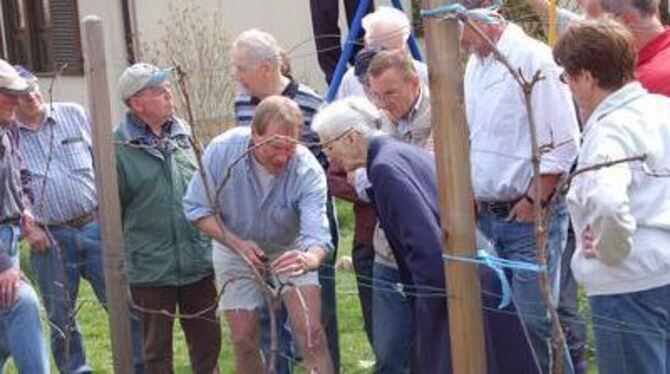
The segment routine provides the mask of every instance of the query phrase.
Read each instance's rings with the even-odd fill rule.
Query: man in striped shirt
[[[237,126],[250,126],[256,107],[263,98],[273,95],[280,95],[290,98],[298,104],[304,120],[300,140],[304,142],[318,142],[319,138],[311,128],[312,119],[323,103],[323,98],[312,89],[281,73],[281,50],[275,38],[268,33],[257,29],[251,29],[240,34],[233,43],[231,50],[234,79],[239,83],[241,90],[236,97],[234,108]],[[335,370],[339,372],[339,353],[336,310],[334,260],[336,256],[338,233],[332,201],[329,191],[327,210],[334,250],[321,267],[319,271],[319,280],[322,290],[322,320]],[[320,146],[310,146],[309,148],[326,171],[328,164],[327,159]],[[282,364],[279,370],[283,373],[287,368]]]
[[[101,304],[106,305],[106,300],[102,258],[102,244],[97,214],[97,201],[89,121],[82,107],[74,103],[51,103],[45,105],[35,76],[21,67],[17,67],[18,72],[33,88],[20,98],[17,113],[21,139],[20,149],[26,165],[32,176],[32,188],[35,199],[33,211],[36,222],[41,223],[25,235],[31,246],[31,264],[38,281],[52,327],[51,336],[51,346],[56,365],[61,373],[78,373],[91,372],[91,367],[87,364],[82,337],[74,317],[80,278],[88,280]],[[133,322],[133,342],[137,371],[142,371],[143,361],[141,353],[141,329],[138,322]]]

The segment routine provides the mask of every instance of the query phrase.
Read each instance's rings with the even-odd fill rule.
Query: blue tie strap
[[[487,250],[479,249],[476,253],[476,257],[468,257],[443,254],[443,259],[446,261],[468,263],[487,266],[494,271],[500,281],[502,294],[501,301],[497,309],[502,309],[508,306],[511,301],[511,287],[503,269],[521,270],[535,272],[539,273],[545,270],[545,266],[541,266],[537,264],[533,263],[518,261],[507,260],[490,254]]]

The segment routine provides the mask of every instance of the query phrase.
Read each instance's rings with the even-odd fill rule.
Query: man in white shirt
[[[645,161],[624,163],[579,174],[572,181],[568,201],[577,239],[577,250],[572,259],[572,268],[578,281],[583,284],[591,306],[599,373],[670,373],[670,254],[667,247],[670,240],[670,184],[667,179],[651,175],[644,169],[664,170],[670,163],[670,98],[649,93],[635,78],[635,51],[633,37],[622,25],[610,20],[587,21],[568,30],[558,43],[554,51],[555,58],[565,69],[565,78],[574,95],[585,123],[582,147],[579,154],[578,169],[606,162],[645,154]]]
[[[549,47],[529,37],[517,26],[492,13],[497,22],[487,23],[473,20],[493,42],[503,55],[529,79],[539,70],[544,78],[534,86],[531,98],[539,145],[547,150],[541,154],[540,175],[535,177],[532,172],[529,115],[525,107],[523,91],[503,64],[495,59],[492,49],[467,26],[462,35],[461,45],[472,54],[467,64],[464,81],[466,113],[470,129],[472,181],[478,208],[478,224],[481,231],[492,243],[500,256],[506,259],[537,263],[534,227],[533,201],[539,200],[544,204],[548,204],[560,179],[568,173],[577,153],[578,143],[578,124],[569,88],[559,81],[560,68],[554,62]],[[511,279],[513,295],[520,315],[523,320],[542,371],[549,372],[551,328],[546,309],[555,305],[544,305],[539,282],[539,274],[524,270],[513,270]],[[563,199],[557,196],[553,203],[549,204],[548,243],[548,270],[552,288],[552,297],[557,298],[559,278],[557,268],[565,241],[568,222],[567,210]],[[542,193],[537,195],[536,185]]]

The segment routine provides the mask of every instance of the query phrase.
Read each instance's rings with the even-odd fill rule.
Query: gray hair
[[[231,50],[244,49],[248,53],[250,58],[255,64],[268,63],[274,67],[279,67],[281,64],[281,49],[273,35],[258,29],[250,29],[239,34],[232,44]]]
[[[403,42],[408,41],[411,31],[410,22],[404,12],[392,7],[383,6],[378,8],[375,12],[369,14],[362,19],[362,26],[365,31],[365,41],[367,45],[372,45],[392,49],[398,47],[386,45],[385,42],[395,40],[400,37]]]
[[[380,110],[366,99],[362,97],[358,97],[350,96],[334,102],[319,111],[313,120],[312,127],[322,140],[329,140],[339,136],[348,131],[352,130],[361,134],[364,138],[368,139],[373,136],[380,134],[381,130],[388,128],[387,121]]]
[[[647,17],[657,14],[659,7],[660,0],[600,0],[600,4],[604,11],[611,14],[618,15],[631,8],[637,10],[642,16]]]

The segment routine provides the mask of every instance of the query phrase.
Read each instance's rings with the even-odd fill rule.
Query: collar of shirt
[[[46,110],[45,110],[42,115],[42,120],[39,127],[35,128],[30,127],[25,125],[23,122],[17,121],[19,128],[36,133],[40,131],[48,125],[56,125],[58,122],[55,116],[50,115]]]
[[[515,44],[520,38],[524,38],[526,36],[520,27],[512,23],[507,22],[505,27],[498,40],[496,46],[503,55],[507,55],[516,48]],[[473,55],[478,62],[479,63],[485,66],[498,62],[495,55],[492,51],[489,55],[482,57],[475,53]]]
[[[424,89],[422,82],[419,86],[419,93],[417,98],[416,99],[414,104],[409,112],[405,117],[406,121],[411,121],[416,113],[417,113],[423,101],[423,97]]]
[[[626,105],[649,93],[638,81],[634,81],[625,85],[605,98],[595,109],[589,119],[582,133],[582,139],[586,136],[593,127],[595,123],[600,121],[614,111]]]
[[[409,135],[411,138],[412,123],[416,114],[419,110],[423,102],[424,98],[424,89],[423,84],[420,84],[419,90],[420,88],[419,94],[414,104],[410,109],[408,113],[397,121],[397,131],[401,138],[405,138]]]
[[[152,132],[144,121],[129,111],[123,130],[127,135],[128,142],[138,145],[143,145],[149,147],[148,152],[154,154],[158,157],[161,157],[160,152],[170,152],[177,148],[186,148],[190,147],[188,139],[190,135],[184,124],[179,120],[173,117],[168,120],[163,126],[161,132],[161,136],[158,136]],[[150,150],[156,148],[155,153]]]
[[[663,50],[670,47],[670,27],[666,27],[664,32],[647,43],[638,53],[638,60],[637,65],[639,66],[644,64],[654,57],[658,53]]]
[[[289,77],[290,80],[288,84],[281,93],[281,95],[292,99],[295,97],[299,90],[299,83],[295,80],[293,78]],[[251,96],[250,100],[253,105],[258,105],[262,100],[259,98],[252,96]]]
[[[141,140],[140,139],[148,140],[152,138],[157,138],[159,139],[167,137],[173,137],[173,125],[174,121],[173,118],[168,119],[162,126],[160,135],[156,135],[152,130],[151,132],[150,126],[142,119],[133,113],[129,113],[129,122],[134,126],[130,126],[129,131],[131,139]]]

